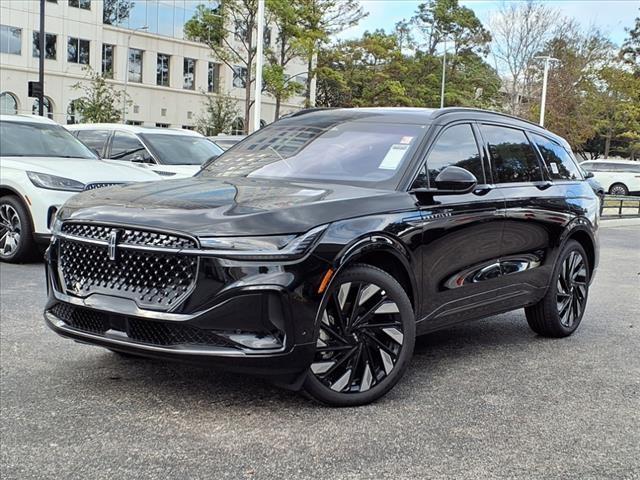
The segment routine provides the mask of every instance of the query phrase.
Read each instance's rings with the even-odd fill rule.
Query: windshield
[[[201,165],[207,161],[221,154],[223,150],[212,142],[204,137],[185,135],[157,134],[145,134],[140,135],[143,139],[154,155],[162,164],[175,165]]]
[[[10,156],[25,157],[52,157],[96,159],[96,155],[65,129],[58,125],[22,122],[1,121],[0,126],[0,156],[6,157]]]
[[[335,121],[328,125],[326,120],[322,123],[276,123],[260,130],[226,152],[203,169],[202,175],[220,177],[261,177],[324,181],[355,184],[391,183],[392,178],[398,178],[425,130],[422,125],[370,123],[359,121]]]

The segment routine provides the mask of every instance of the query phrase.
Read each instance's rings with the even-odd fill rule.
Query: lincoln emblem
[[[114,229],[110,233],[108,243],[108,254],[109,260],[114,261],[116,260],[117,244],[118,231]]]

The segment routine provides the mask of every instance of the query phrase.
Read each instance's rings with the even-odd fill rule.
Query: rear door
[[[568,223],[580,213],[579,202],[572,204],[571,195],[582,195],[581,175],[574,163],[566,165],[559,159],[553,146],[546,141],[539,143],[545,150],[549,171],[539,155],[538,149],[530,140],[530,134],[517,127],[497,124],[481,124],[480,129],[490,158],[493,177],[497,187],[503,194],[506,206],[502,242],[500,283],[503,290],[509,294],[502,307],[506,310],[539,300],[547,288],[563,233]],[[572,187],[576,188],[575,193],[570,192]]]
[[[496,277],[499,273],[499,262],[504,201],[500,190],[495,189],[486,175],[487,163],[473,124],[467,121],[442,126],[431,142],[411,188],[435,188],[434,180],[440,171],[451,165],[467,169],[478,178],[478,187],[474,192],[460,195],[434,195],[432,199],[419,199],[419,206],[423,218],[422,253],[423,262],[422,289],[422,319],[418,325],[420,333],[440,328],[445,325],[490,314],[496,297]]]

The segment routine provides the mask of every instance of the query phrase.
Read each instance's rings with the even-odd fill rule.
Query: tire
[[[0,197],[0,260],[4,262],[17,263],[28,261],[33,259],[37,250],[33,237],[33,229],[30,215],[19,198],[15,196],[7,196]]]
[[[565,245],[556,263],[552,276],[552,282],[546,294],[540,302],[525,309],[526,318],[531,329],[540,335],[548,337],[559,338],[571,335],[578,327],[583,317],[587,302],[588,296],[590,268],[585,250],[577,241],[570,240]]]
[[[626,185],[622,183],[614,183],[614,184],[610,186],[609,192],[611,195],[615,195],[626,196],[630,193]]]
[[[410,300],[402,287],[391,275],[373,266],[357,264],[349,268],[335,278],[326,294],[318,316],[317,349],[303,386],[304,391],[315,400],[328,406],[343,407],[367,404],[385,395],[400,379],[405,371],[412,356],[415,342],[415,317]]]

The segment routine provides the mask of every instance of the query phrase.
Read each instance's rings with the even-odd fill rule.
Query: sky
[[[585,27],[592,25],[599,27],[615,44],[620,45],[627,36],[624,29],[633,26],[636,17],[640,15],[640,0],[544,0],[545,3],[559,10],[562,15],[576,19]],[[380,28],[390,31],[397,21],[411,17],[419,4],[424,2],[413,0],[360,0],[364,10],[370,12],[368,16],[357,25],[341,33],[338,38],[356,38],[360,36],[367,30],[371,31]],[[460,4],[472,9],[486,26],[492,14],[498,10],[502,2],[498,0],[460,0]]]

